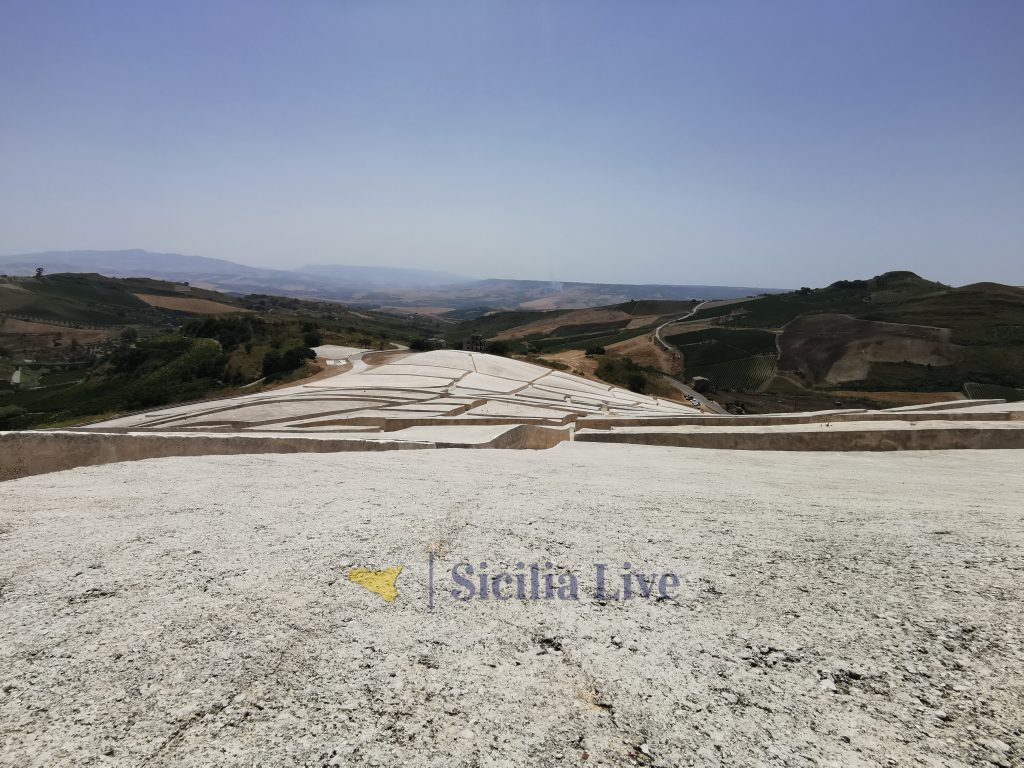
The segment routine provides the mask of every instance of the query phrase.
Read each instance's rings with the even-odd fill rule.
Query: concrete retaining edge
[[[957,427],[935,428],[923,427],[912,429],[890,430],[884,429],[831,431],[827,430],[774,432],[738,431],[720,429],[696,432],[651,432],[639,433],[583,430],[576,433],[575,440],[581,442],[617,443],[730,450],[793,451],[835,451],[839,452],[868,451],[974,449],[1024,449],[1024,429],[989,429],[974,427]]]
[[[403,440],[399,439],[363,439],[358,436],[340,438],[321,436],[259,436],[239,434],[159,434],[108,432],[38,431],[0,432],[0,481],[87,466],[164,457],[288,453],[321,453],[452,448],[545,449],[572,438],[572,428],[548,428],[529,425],[520,425],[510,428],[488,442],[478,443]]]

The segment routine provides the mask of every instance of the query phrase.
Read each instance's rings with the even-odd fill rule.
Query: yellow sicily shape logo
[[[378,595],[387,602],[393,601],[398,594],[394,583],[404,567],[400,565],[376,571],[361,567],[350,570],[347,576],[349,580]]]

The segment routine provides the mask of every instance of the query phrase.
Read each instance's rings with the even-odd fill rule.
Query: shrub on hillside
[[[115,373],[135,377],[143,376],[161,367],[187,351],[195,341],[192,339],[172,334],[157,336],[137,342],[133,345],[124,345],[119,347],[110,358],[110,367]]]
[[[181,332],[185,337],[215,339],[226,351],[230,351],[240,345],[250,341],[265,330],[265,322],[257,318],[241,315],[228,315],[191,320],[182,327]]]
[[[174,384],[202,378],[218,378],[223,371],[226,360],[223,355],[220,344],[214,339],[195,339],[187,350],[143,379],[144,383],[154,386],[166,384],[173,387]]]
[[[649,388],[649,378],[651,374],[649,369],[628,358],[608,356],[601,360],[595,372],[598,377],[612,384],[623,387],[638,393],[646,393]]]
[[[188,348],[167,362],[146,373],[132,386],[127,396],[127,405],[132,408],[145,408],[158,406],[166,403],[200,397],[208,390],[216,386],[225,375],[227,357],[223,354],[220,343],[212,339],[200,338],[192,340],[182,339],[188,344]]]
[[[20,428],[20,417],[24,416],[27,412],[25,409],[17,406],[10,405],[8,406],[0,406],[0,429],[15,429]]]
[[[292,372],[302,366],[306,360],[315,359],[316,355],[313,350],[305,347],[294,347],[282,353],[277,350],[269,350],[263,358],[262,371],[265,378]]]

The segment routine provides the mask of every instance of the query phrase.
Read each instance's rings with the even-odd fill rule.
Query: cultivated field
[[[521,339],[537,334],[559,335],[558,331],[563,330],[562,335],[568,335],[566,331],[574,331],[581,333],[588,329],[605,329],[612,330],[626,327],[633,319],[631,315],[616,309],[583,309],[550,316],[503,331],[494,337],[499,340]]]
[[[0,347],[15,351],[27,350],[67,345],[73,342],[80,344],[92,344],[110,338],[112,334],[110,330],[95,328],[77,328],[66,325],[35,322],[0,316]]]
[[[957,362],[962,356],[961,350],[950,341],[950,329],[892,323],[874,322],[837,314],[813,314],[794,320],[785,327],[779,339],[780,364],[784,369],[800,371],[814,384],[836,384],[867,379],[874,363],[907,363],[925,366],[946,366]]]
[[[192,314],[207,315],[223,314],[244,311],[249,311],[238,307],[206,299],[181,296],[174,296],[143,294],[134,294],[148,305]]]

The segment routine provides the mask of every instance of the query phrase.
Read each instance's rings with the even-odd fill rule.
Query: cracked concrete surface
[[[275,455],[160,459],[93,467],[5,482],[0,488],[0,761],[9,766],[89,765],[431,765],[962,766],[1019,764],[1024,703],[1022,472],[1019,452],[763,453],[568,443],[544,452],[420,451],[379,454]],[[460,558],[507,570],[519,559],[582,573],[580,601],[455,600],[438,589],[433,612],[427,609],[427,552],[437,558],[435,579]],[[619,565],[627,560],[643,571],[674,570],[683,580],[674,599],[595,603],[586,575],[595,561]],[[402,564],[397,600],[389,604],[345,578],[352,567],[382,568]]]
[[[487,416],[504,415],[515,422],[525,405],[552,419],[605,412],[633,415],[685,416],[699,413],[695,408],[566,374],[529,363],[485,354],[451,350],[438,350],[415,354],[371,368],[362,358],[366,351],[343,347],[317,347],[319,355],[344,355],[351,368],[339,374],[280,389],[230,399],[175,406],[94,423],[87,429],[122,428],[151,430],[208,427],[224,422],[241,431],[274,422],[300,431],[325,411],[346,414],[347,418],[400,416],[413,404],[438,406],[422,415],[439,428],[453,422],[442,417],[465,415],[465,403],[488,404]],[[471,404],[467,414],[475,415]]]

